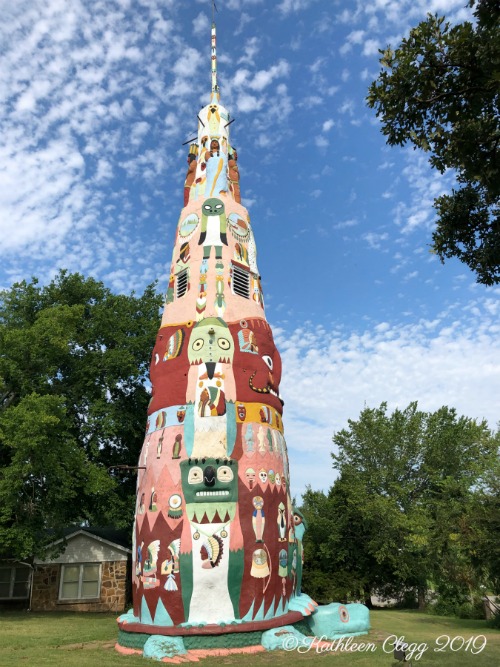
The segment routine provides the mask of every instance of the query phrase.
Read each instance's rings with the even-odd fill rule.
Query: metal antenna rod
[[[217,10],[214,0],[212,0],[212,16],[211,43],[211,65],[212,87],[212,93],[218,93],[217,76],[217,67],[216,44],[216,34],[215,17],[215,13]]]

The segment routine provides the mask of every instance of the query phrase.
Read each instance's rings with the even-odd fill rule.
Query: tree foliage
[[[433,234],[433,248],[443,262],[446,258],[457,257],[476,273],[477,281],[488,285],[500,283],[500,6],[492,0],[472,0],[470,4],[475,6],[475,23],[467,22],[452,26],[442,17],[431,15],[412,30],[395,50],[389,47],[382,54],[381,63],[384,68],[370,87],[367,102],[382,120],[382,130],[390,145],[404,145],[408,142],[430,154],[429,163],[441,173],[448,169],[455,170],[459,188],[436,199],[434,204],[438,214],[436,229]]]
[[[135,482],[134,474],[114,476],[108,473],[108,466],[123,464],[136,465],[142,440],[149,395],[145,386],[151,352],[158,326],[160,299],[152,285],[139,297],[114,294],[99,281],[63,271],[48,285],[42,288],[36,279],[17,283],[0,295],[0,543],[15,556],[24,558],[43,554],[47,543],[72,522],[112,523],[117,526],[127,525],[131,519]]]
[[[388,413],[384,402],[378,409],[363,409],[358,420],[349,420],[348,427],[335,434],[334,442],[338,449],[332,456],[339,476],[327,495],[309,490],[305,495],[303,509],[310,527],[305,537],[306,560],[305,587],[309,584],[311,593],[325,601],[333,589],[343,599],[365,599],[376,589],[391,595],[409,589],[418,592],[421,604],[429,585],[449,597],[464,599],[483,582],[493,582],[496,559],[486,560],[487,543],[481,523],[487,521],[480,511],[479,494],[486,493],[488,478],[497,460],[499,443],[486,424],[456,414],[455,410],[443,407],[433,413],[422,412],[414,402],[405,409]],[[487,496],[494,504],[495,498],[490,489]]]

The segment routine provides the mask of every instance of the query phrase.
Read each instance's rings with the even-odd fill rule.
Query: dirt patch
[[[90,641],[92,642],[81,643],[77,643],[57,646],[58,649],[71,651],[76,650],[114,649],[116,642],[112,641]]]

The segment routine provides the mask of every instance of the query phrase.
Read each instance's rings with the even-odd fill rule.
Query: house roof
[[[90,527],[75,526],[64,529],[63,533],[64,537],[53,542],[53,546],[63,541],[68,541],[78,535],[87,535],[93,537],[99,541],[118,548],[131,554],[131,536],[129,530],[119,529],[111,527]]]
[[[123,547],[130,551],[131,547],[131,531],[128,529],[119,529],[112,527],[83,527],[79,526],[66,529],[64,532],[64,536],[66,540],[72,536],[81,533],[86,533],[115,545]]]
[[[114,548],[123,553],[128,554],[132,553],[131,548],[131,534],[129,530],[119,529],[112,527],[93,527],[69,526],[62,531],[63,537],[56,539],[49,544],[49,548],[62,543],[67,543],[78,535],[87,537],[109,547]],[[8,551],[0,553],[0,562],[5,565],[8,564],[29,564],[19,560],[13,553]],[[45,562],[45,560],[40,558],[35,558],[34,561],[38,563]],[[63,551],[67,546],[62,546]]]

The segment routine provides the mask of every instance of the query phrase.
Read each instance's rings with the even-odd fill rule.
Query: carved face
[[[262,509],[264,505],[264,501],[262,497],[260,496],[255,496],[252,501],[253,503],[253,505],[256,510],[260,510]]]
[[[209,198],[204,201],[202,208],[202,212],[203,216],[219,216],[224,214],[225,210],[224,203],[220,199],[216,198]]]
[[[203,319],[194,326],[191,335],[188,348],[188,358],[191,365],[206,363],[209,376],[212,369],[212,378],[213,376],[213,370],[217,362],[232,363],[234,352],[234,344],[227,325],[222,319],[211,317]]]
[[[226,513],[232,519],[234,515],[235,508],[238,497],[238,466],[236,461],[229,459],[202,458],[185,460],[180,463],[182,486],[188,515],[191,521],[201,522],[205,513],[212,523],[216,513],[221,521],[226,520]]]
[[[239,334],[240,328],[237,324],[230,326],[233,337],[237,342],[234,357],[233,366],[238,400],[244,402],[258,402],[266,404],[282,414],[282,403],[279,397],[279,385],[281,378],[281,359],[274,343],[270,329],[262,320],[248,320],[248,328],[252,333],[252,347],[250,355],[240,344]]]
[[[252,489],[254,484],[255,484],[256,476],[255,470],[252,468],[248,468],[245,472],[245,476],[246,482],[249,488]]]
[[[259,472],[259,479],[262,484],[263,484],[267,483],[268,475],[267,476],[267,471],[263,469],[262,468]]]

